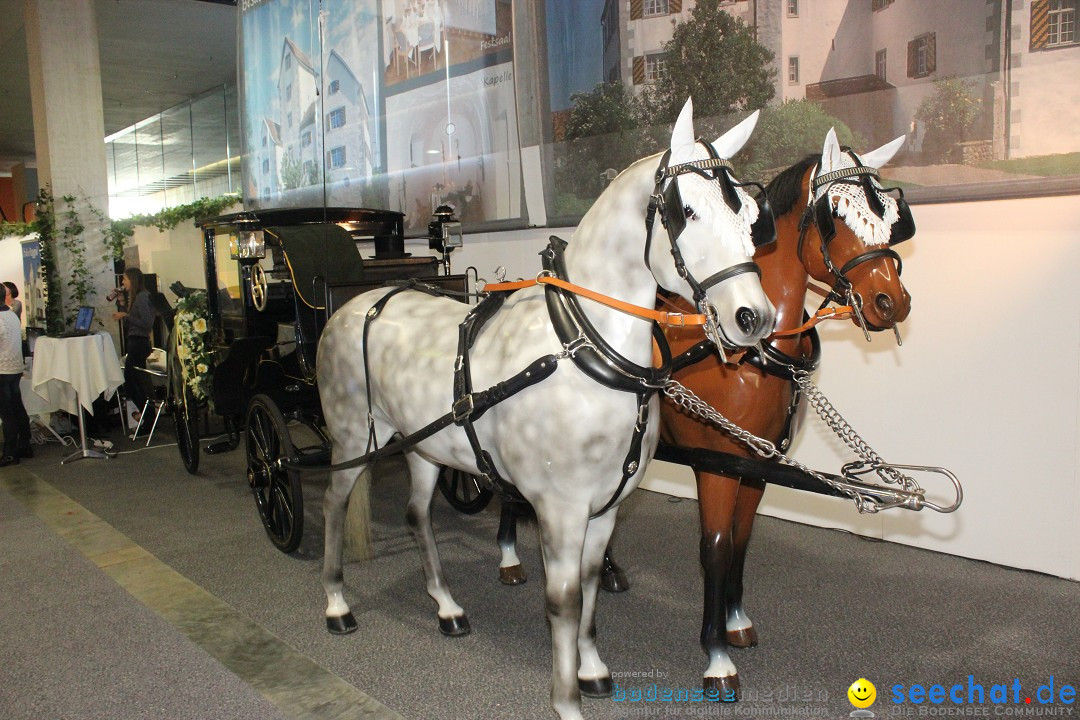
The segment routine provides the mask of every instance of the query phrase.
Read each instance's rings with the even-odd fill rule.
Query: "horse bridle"
[[[754,182],[737,182],[734,178],[732,164],[726,159],[720,157],[711,143],[699,140],[711,156],[707,159],[669,165],[671,150],[666,151],[655,174],[655,184],[646,215],[645,265],[651,270],[650,255],[653,223],[657,210],[668,236],[677,273],[690,285],[697,310],[708,318],[705,328],[706,335],[713,343],[725,362],[724,348],[736,350],[739,346],[728,339],[722,330],[716,308],[707,300],[707,290],[720,283],[751,271],[761,276],[760,268],[753,260],[739,263],[716,273],[699,282],[686,265],[678,245],[678,240],[693,210],[683,202],[677,176],[693,172],[707,180],[718,181],[727,206],[737,215],[742,210],[742,202],[736,188],[756,185],[764,199],[759,205],[759,215],[751,229],[752,241],[755,248],[774,242],[776,238],[774,217],[762,186]]]
[[[855,316],[869,341],[869,330],[879,331],[885,328],[874,327],[864,316],[862,298],[854,290],[847,273],[863,263],[879,258],[891,258],[896,262],[898,276],[902,273],[902,259],[892,247],[912,237],[915,231],[914,221],[901,187],[875,187],[870,178],[881,181],[877,168],[865,166],[854,152],[844,149],[856,161],[856,166],[831,171],[813,179],[808,204],[799,222],[798,258],[802,262],[804,244],[812,219],[818,230],[824,266],[836,279],[820,308],[833,301],[846,303],[856,310]],[[878,195],[879,191],[885,193],[898,192],[896,199],[898,216],[892,226],[887,247],[875,248],[854,256],[837,269],[828,249],[836,234],[835,223],[838,217],[827,190],[815,200],[818,191],[837,182],[848,182],[861,185],[870,210],[880,218],[884,217],[885,209]]]

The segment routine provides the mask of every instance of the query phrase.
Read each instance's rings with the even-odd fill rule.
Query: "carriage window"
[[[1075,42],[1075,28],[1077,4],[1076,0],[1050,0],[1048,16],[1047,46],[1071,44]]]
[[[644,0],[643,16],[646,17],[663,16],[669,14],[669,5],[668,0]]]
[[[220,310],[223,316],[241,316],[243,311],[242,298],[242,290],[240,284],[240,266],[238,262],[230,258],[230,244],[238,239],[233,234],[220,233],[215,237],[215,248],[218,295]]]

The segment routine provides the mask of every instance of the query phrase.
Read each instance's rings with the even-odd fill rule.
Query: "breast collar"
[[[624,357],[608,344],[589,320],[575,295],[549,284],[545,289],[545,297],[550,319],[558,337],[570,353],[575,365],[588,376],[606,386],[620,391],[639,392],[646,389],[654,391],[662,387],[670,377],[672,360],[669,346],[658,324],[652,322],[652,333],[661,354],[660,367],[641,366]],[[548,247],[541,253],[543,268],[557,277],[568,280],[563,252],[568,243],[552,235]]]

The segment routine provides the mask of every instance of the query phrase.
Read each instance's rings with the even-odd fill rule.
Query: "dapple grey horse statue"
[[[441,465],[491,477],[514,488],[535,508],[542,540],[553,657],[552,706],[562,720],[581,720],[580,694],[603,695],[611,692],[611,674],[597,652],[593,621],[601,560],[615,521],[614,507],[636,487],[658,440],[657,384],[652,363],[654,324],[592,300],[570,301],[550,287],[533,287],[510,294],[483,325],[464,333],[458,326],[474,311],[459,302],[422,292],[379,289],[354,298],[331,317],[322,336],[317,359],[318,382],[335,464],[359,457],[398,434],[408,437],[455,407],[454,422],[408,448],[405,455],[411,481],[407,519],[420,547],[428,594],[437,602],[440,630],[451,635],[469,631],[464,611],[453,599],[441,567],[428,511]],[[652,307],[658,285],[695,303],[708,319],[707,333],[731,347],[754,345],[773,329],[774,312],[751,262],[757,206],[733,179],[726,159],[742,148],[756,121],[756,114],[711,144],[695,141],[690,100],[673,128],[669,152],[637,161],[612,181],[582,220],[568,244],[553,243],[547,252],[548,273],[605,296],[638,306]],[[342,553],[344,520],[350,495],[364,466],[334,470],[324,499],[325,531],[323,582],[328,599],[326,622],[333,632],[355,631],[357,625],[344,598]],[[508,380],[543,370],[547,377],[484,409],[482,416],[472,411],[474,395],[460,395],[461,366],[468,366],[468,386],[495,389]],[[568,339],[560,322],[575,316],[581,334]],[[650,203],[662,221],[652,228]],[[623,375],[633,390],[617,387]],[[607,372],[608,385],[595,378]]]

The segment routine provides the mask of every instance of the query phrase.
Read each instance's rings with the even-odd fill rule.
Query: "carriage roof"
[[[403,213],[361,208],[305,208],[252,211],[221,216],[201,222],[204,231],[234,232],[240,222],[255,219],[263,230],[267,244],[281,249],[294,288],[299,299],[311,308],[322,307],[317,301],[324,287],[315,288],[316,279],[328,285],[359,280],[365,269],[356,241],[361,240],[403,235]]]

